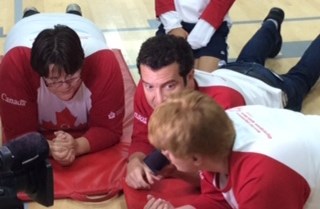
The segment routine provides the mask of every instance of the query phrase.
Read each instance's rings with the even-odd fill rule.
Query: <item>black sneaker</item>
[[[279,39],[276,44],[275,50],[271,52],[268,56],[268,57],[272,58],[276,57],[279,52],[280,52],[282,45],[281,27],[281,25],[284,19],[285,15],[284,11],[280,8],[274,7],[272,8],[271,8],[267,16],[266,17],[263,22],[264,22],[268,19],[271,19],[276,21],[278,25],[278,31],[280,35]]]
[[[280,33],[281,29],[281,25],[284,19],[285,15],[284,11],[280,8],[275,7],[271,8],[268,14],[264,20],[263,22],[264,22],[268,19],[272,19],[276,21],[278,24],[278,30]]]

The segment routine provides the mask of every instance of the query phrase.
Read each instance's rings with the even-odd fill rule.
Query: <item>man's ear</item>
[[[186,87],[193,89],[195,88],[194,85],[194,69],[193,69],[186,75],[185,80],[186,78]]]
[[[189,82],[193,80],[194,78],[194,72],[195,72],[193,68],[187,75],[187,81]]]

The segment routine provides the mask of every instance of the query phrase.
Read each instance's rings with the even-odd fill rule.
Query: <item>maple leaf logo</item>
[[[56,119],[57,123],[55,124],[51,121],[42,121],[41,128],[43,130],[59,130],[74,129],[78,129],[82,127],[85,127],[85,124],[80,124],[77,126],[75,126],[75,123],[77,118],[73,115],[71,113],[69,110],[70,109],[65,108],[64,110],[60,112],[56,112]]]

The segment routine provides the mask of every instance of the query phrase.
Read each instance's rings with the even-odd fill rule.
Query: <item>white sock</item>
[[[279,26],[277,21],[273,19],[268,19],[265,21],[272,21],[275,25],[278,30],[278,28]]]

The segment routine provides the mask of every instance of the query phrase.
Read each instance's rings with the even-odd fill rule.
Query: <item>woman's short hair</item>
[[[228,155],[231,151],[235,136],[235,131],[232,122],[229,118],[224,110],[209,96],[194,90],[185,90],[180,93],[176,94],[169,98],[163,103],[156,108],[150,118],[148,127],[149,131],[149,140],[157,149],[168,150],[176,156],[184,157],[196,153],[206,155],[224,157]]]
[[[79,37],[75,31],[67,26],[61,25],[57,25],[53,27],[55,28],[46,29],[40,32],[36,38],[32,46],[31,53],[31,67],[41,76],[46,78],[49,74],[49,65],[53,63],[60,73],[63,71],[67,74],[73,74],[79,70],[82,67],[84,58],[84,51],[81,45],[81,42]]]

